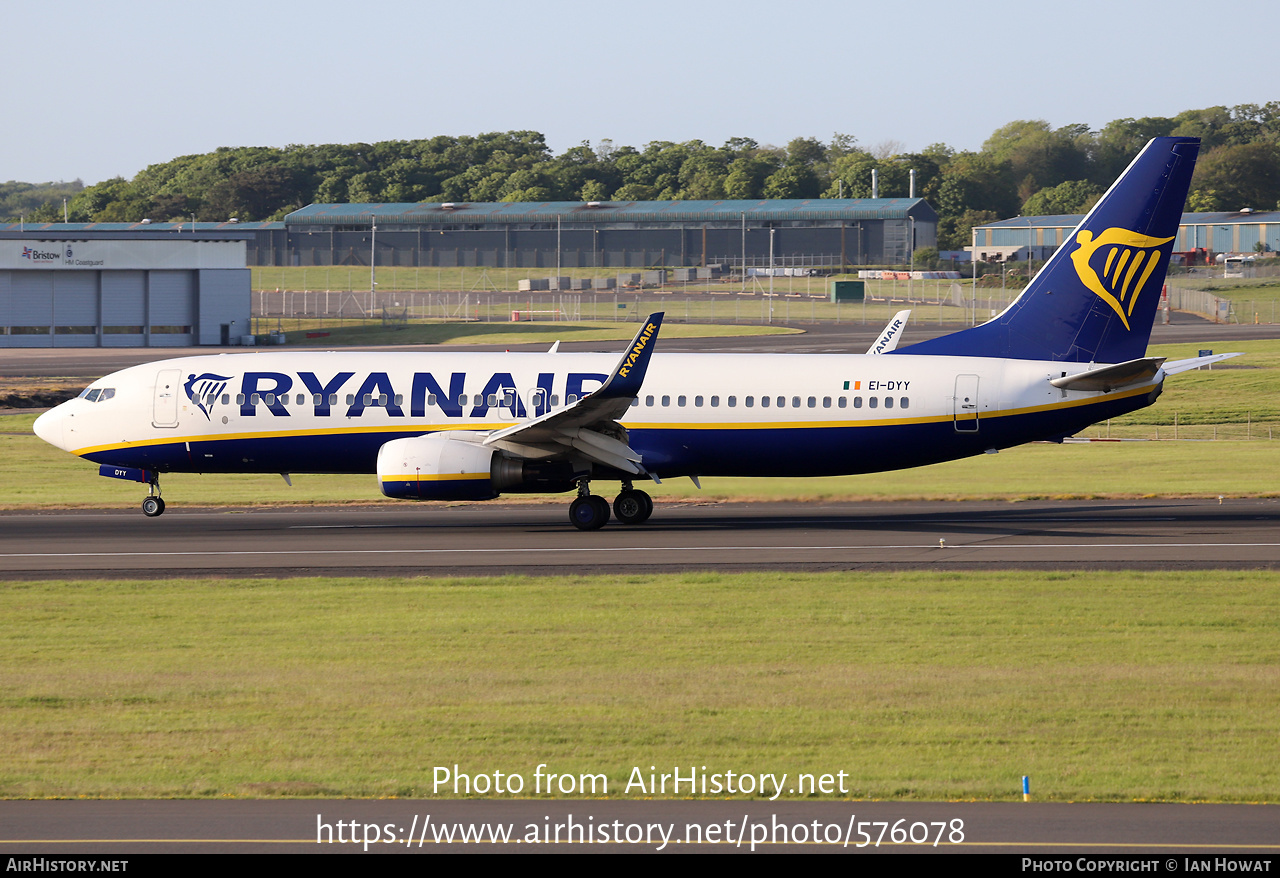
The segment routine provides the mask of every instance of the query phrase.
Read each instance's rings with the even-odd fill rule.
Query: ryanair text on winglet
[[[637,342],[619,370],[619,375],[624,378],[627,377],[630,370],[642,353],[650,340],[657,327],[652,323],[648,323],[641,334]]]

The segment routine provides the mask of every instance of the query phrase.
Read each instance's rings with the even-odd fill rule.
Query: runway
[[[62,801],[0,802],[0,849],[6,858],[57,853],[81,858],[164,853],[658,853],[981,853],[1005,855],[1000,864],[1026,872],[1014,855],[1035,855],[1045,871],[1112,871],[1079,866],[1081,857],[1139,856],[1150,864],[1143,871],[1193,871],[1184,858],[1196,854],[1251,863],[1249,871],[1261,871],[1280,851],[1275,832],[1280,806],[1253,805],[948,803],[839,801],[835,802],[532,800],[486,800]],[[472,832],[471,841],[459,841],[462,831]]]
[[[435,504],[304,509],[199,510],[173,503],[163,517],[149,520],[136,511],[0,514],[0,578],[360,575],[492,575],[512,573],[551,575],[719,570],[1208,569],[1273,569],[1280,566],[1280,500],[1214,500],[850,503],[727,503],[659,502],[650,522],[630,527],[612,522],[601,531],[580,533],[567,522],[566,503]]]

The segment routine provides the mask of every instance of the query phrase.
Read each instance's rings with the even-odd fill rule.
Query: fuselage
[[[569,404],[602,385],[617,362],[617,354],[551,353],[475,353],[275,352],[182,358],[134,367],[95,381],[85,393],[40,417],[35,430],[47,441],[93,462],[165,472],[373,473],[380,447],[391,440],[443,431],[494,431]],[[958,458],[1035,440],[1057,438],[1154,402],[1164,373],[1148,383],[1114,392],[1059,390],[1049,380],[1089,369],[1089,364],[973,357],[833,355],[654,354],[640,393],[620,421],[649,473],[665,476],[816,476],[883,471]]]

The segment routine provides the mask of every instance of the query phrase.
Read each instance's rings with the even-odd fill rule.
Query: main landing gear
[[[578,496],[570,505],[569,515],[571,523],[580,530],[595,530],[604,526],[610,518],[610,505],[604,498],[589,493],[589,480],[583,479],[578,482]],[[613,504],[612,512],[623,524],[639,524],[648,519],[653,511],[653,501],[645,492],[632,488],[631,483],[625,481]]]
[[[165,503],[160,494],[160,490],[158,474],[153,474],[148,482],[148,495],[142,502],[141,506],[143,514],[148,517],[159,517],[165,510]]]

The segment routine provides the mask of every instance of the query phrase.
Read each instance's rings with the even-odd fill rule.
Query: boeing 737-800
[[[611,506],[589,490],[593,480],[621,482],[612,513],[625,524],[642,523],[654,509],[650,497],[634,484],[680,476],[824,476],[892,470],[970,456],[1037,440],[1058,439],[1155,402],[1167,376],[1229,355],[1170,362],[1144,355],[1199,146],[1195,138],[1171,137],[1151,140],[1011,306],[985,324],[899,349],[901,314],[867,355],[656,354],[662,314],[651,315],[623,354],[280,352],[189,357],[142,365],[111,374],[38,419],[34,429],[43,440],[100,465],[101,474],[148,483],[145,514],[160,515],[159,475],[181,472],[376,473],[385,496],[415,500],[485,500],[510,492],[576,491],[569,520],[583,531],[604,526]]]

